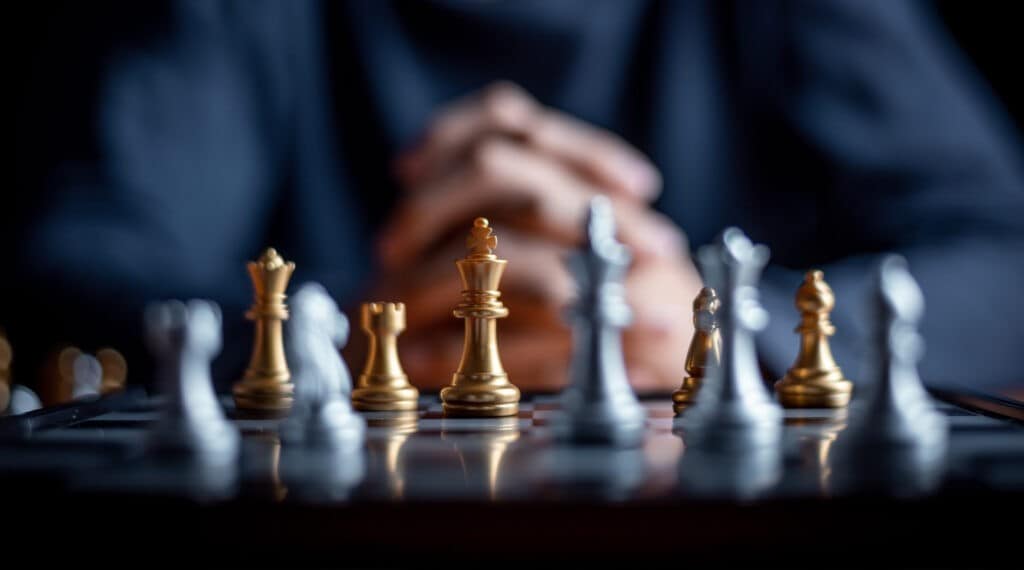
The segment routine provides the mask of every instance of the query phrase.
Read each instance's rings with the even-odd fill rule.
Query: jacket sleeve
[[[926,297],[926,315],[921,325],[927,348],[920,372],[929,385],[1006,386],[1024,382],[1022,351],[1024,335],[1024,185],[1019,144],[993,98],[961,58],[930,13],[913,2],[814,0],[783,3],[777,21],[782,24],[778,98],[771,102],[787,128],[808,150],[809,159],[825,166],[825,187],[820,189],[819,248],[828,252],[820,266],[836,294],[834,352],[847,375],[856,382],[867,372],[864,366],[869,333],[867,293],[873,267],[884,251],[904,254]],[[774,321],[760,338],[762,356],[773,374],[782,374],[795,358],[798,344],[793,329],[799,320],[792,302],[804,270],[773,265],[764,272],[762,295]]]

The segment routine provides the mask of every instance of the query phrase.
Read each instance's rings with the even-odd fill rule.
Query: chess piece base
[[[268,381],[251,381],[247,378],[237,384],[233,388],[233,394],[236,407],[239,411],[248,411],[274,414],[285,413],[291,408],[293,401],[294,385],[288,381],[287,375],[283,380],[275,379]]]
[[[842,377],[842,373],[837,370],[815,376],[801,375],[798,371],[790,370],[787,375],[775,384],[775,390],[782,405],[787,408],[840,408],[845,407],[850,403],[853,387],[852,382]]]
[[[397,379],[380,379],[360,378],[360,384],[372,384],[369,386],[365,386],[354,389],[352,393],[352,403],[354,408],[361,411],[415,411],[418,406],[418,390],[408,384],[404,376]],[[404,387],[396,388],[385,385],[372,385],[381,383],[404,385]]]
[[[477,374],[469,375],[456,373],[453,377],[452,385],[443,389],[440,394],[445,415],[453,416],[476,417],[492,417],[516,415],[518,411],[518,404],[520,397],[520,390],[510,383],[506,374]]]

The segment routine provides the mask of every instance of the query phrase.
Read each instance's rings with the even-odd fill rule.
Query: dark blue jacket
[[[739,225],[774,253],[761,290],[773,322],[760,339],[762,359],[778,375],[791,363],[797,347],[793,295],[806,268],[821,267],[837,295],[835,353],[851,378],[858,379],[867,331],[863,293],[869,268],[879,252],[902,251],[925,290],[928,307],[923,329],[929,347],[922,374],[931,383],[1024,383],[1024,195],[1021,148],[991,97],[925,6],[910,1],[532,0],[517,2],[258,1],[193,1],[72,5],[43,38],[31,91],[19,112],[19,185],[13,275],[5,280],[1,319],[24,362],[60,339],[91,349],[108,343],[126,349],[132,362],[143,363],[139,309],[147,299],[206,296],[224,306],[227,348],[218,375],[229,383],[243,366],[250,332],[241,316],[252,295],[243,263],[271,243],[299,264],[294,282],[318,279],[350,307],[373,270],[373,235],[397,196],[389,161],[422,130],[437,106],[500,77],[518,82],[545,103],[617,132],[648,154],[664,174],[665,192],[656,205],[683,228],[696,248],[729,224]]]

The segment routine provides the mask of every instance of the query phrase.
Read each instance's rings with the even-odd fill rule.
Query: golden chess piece
[[[796,361],[783,378],[774,385],[782,406],[789,408],[838,408],[848,405],[852,391],[852,382],[844,378],[842,371],[835,361],[828,342],[828,337],[834,334],[835,328],[828,318],[835,304],[834,294],[818,269],[807,272],[804,282],[797,291],[795,305],[802,315],[801,321],[794,331],[801,335],[801,346]]]
[[[703,287],[693,302],[693,319],[694,331],[685,362],[686,377],[683,381],[681,387],[672,394],[673,408],[677,416],[696,401],[697,394],[709,370],[719,366],[721,355],[721,338],[716,315],[720,302],[713,288]]]
[[[0,415],[2,415],[9,405],[11,393],[11,363],[13,356],[12,350],[10,344],[4,335],[0,332]]]
[[[104,395],[123,390],[125,386],[127,373],[127,364],[122,354],[113,348],[101,348],[96,353],[96,358],[100,363],[102,371],[102,377],[100,389],[100,393]]]
[[[404,303],[378,302],[361,304],[361,327],[369,338],[368,356],[365,366],[352,393],[352,402],[355,409],[365,411],[408,411],[417,409],[418,397],[418,390],[410,384],[400,362],[397,347],[397,337],[405,328],[405,308]]]
[[[463,285],[462,301],[453,312],[456,317],[464,319],[465,325],[463,355],[458,369],[453,376],[452,384],[441,391],[444,413],[453,416],[510,416],[518,413],[519,389],[510,383],[501,363],[497,344],[496,319],[506,317],[509,311],[498,299],[500,295],[498,286],[507,261],[497,258],[492,252],[496,247],[497,241],[486,218],[477,218],[467,240],[470,251],[466,258],[456,261]]]
[[[44,364],[41,382],[39,386],[39,395],[42,403],[46,406],[50,406],[62,404],[72,401],[74,390],[74,362],[83,353],[78,347],[64,345],[50,353]]]
[[[254,304],[246,314],[246,318],[255,322],[254,346],[250,363],[242,379],[234,385],[233,391],[236,407],[240,410],[263,413],[278,414],[285,412],[291,407],[294,390],[285,356],[282,333],[282,322],[288,318],[288,310],[285,302],[288,282],[295,268],[294,263],[285,261],[273,248],[268,248],[257,261],[249,262],[247,267],[255,290]]]

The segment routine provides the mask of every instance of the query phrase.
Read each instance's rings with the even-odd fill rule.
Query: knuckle
[[[502,81],[493,84],[485,88],[481,101],[483,113],[488,123],[501,127],[512,128],[520,126],[529,113],[533,101],[524,89],[510,82]]]
[[[486,180],[494,178],[499,172],[505,150],[505,143],[494,137],[489,137],[480,141],[473,146],[470,152],[470,164],[472,172],[475,176]]]

